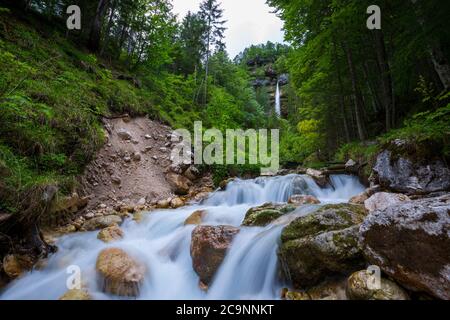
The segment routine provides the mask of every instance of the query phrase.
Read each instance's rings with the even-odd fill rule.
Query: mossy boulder
[[[316,285],[328,276],[350,273],[357,270],[364,265],[364,259],[358,243],[359,226],[363,222],[366,212],[363,206],[347,204],[327,205],[310,214],[298,218],[289,224],[282,232],[281,243],[278,254],[286,275],[293,283],[296,288],[305,288]]]
[[[263,227],[269,224],[282,216],[295,210],[297,206],[293,204],[279,204],[267,203],[261,206],[249,209],[242,224],[244,226],[256,226]]]

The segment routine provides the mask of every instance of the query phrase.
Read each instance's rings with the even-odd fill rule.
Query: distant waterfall
[[[277,81],[277,85],[275,99],[275,111],[276,113],[280,118],[281,114],[281,101],[280,92],[279,81]]]

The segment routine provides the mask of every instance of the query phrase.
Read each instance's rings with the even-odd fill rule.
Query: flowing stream
[[[280,278],[276,252],[283,227],[296,217],[307,214],[314,210],[317,206],[303,206],[266,227],[242,227],[240,232],[235,238],[207,293],[202,291],[198,285],[198,277],[193,269],[190,254],[191,233],[196,226],[184,226],[184,220],[197,210],[206,210],[208,214],[204,220],[203,225],[225,225],[240,226],[248,209],[269,202],[286,202],[292,194],[307,194],[315,196],[324,203],[340,203],[365,190],[356,177],[338,175],[330,177],[334,188],[320,189],[312,179],[306,176],[289,175],[276,177],[234,181],[229,184],[226,191],[217,191],[201,204],[192,205],[178,209],[154,211],[148,214],[139,224],[131,219],[126,220],[122,226],[125,236],[122,240],[108,244],[104,243],[96,238],[98,232],[77,233],[61,237],[57,242],[58,252],[50,257],[45,268],[40,270],[33,270],[10,284],[0,295],[0,299],[57,299],[67,291],[66,282],[70,274],[67,270],[68,266],[78,266],[81,270],[83,283],[94,299],[119,299],[119,297],[104,294],[99,289],[95,267],[97,257],[100,251],[109,247],[121,248],[146,265],[147,271],[139,299],[279,299],[281,288],[286,285]]]

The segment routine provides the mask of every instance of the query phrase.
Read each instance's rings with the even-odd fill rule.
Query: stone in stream
[[[106,243],[107,243],[122,239],[124,235],[124,232],[122,231],[118,225],[113,225],[102,230],[98,233],[97,238],[102,241]]]
[[[170,203],[170,207],[174,209],[176,209],[184,206],[185,204],[184,200],[178,197],[174,198],[173,198]]]
[[[247,211],[245,218],[242,224],[244,226],[257,226],[261,227],[266,226],[282,216],[295,210],[297,206],[293,204],[278,204],[266,203],[264,205],[252,208]]]
[[[281,237],[281,243],[278,254],[287,277],[291,279],[296,288],[310,287],[316,285],[326,277],[353,272],[364,266],[363,254],[358,245],[358,238],[359,226],[363,222],[366,212],[363,206],[345,204],[327,205],[307,215],[298,218],[291,222],[283,231]]]
[[[198,210],[193,213],[185,220],[184,225],[200,225],[202,222],[207,213],[205,210]]]
[[[426,292],[438,298],[448,300],[450,299],[450,217],[450,193],[440,197],[423,199],[400,203],[382,210],[373,211],[365,220],[360,229],[360,244],[369,263],[379,266],[382,271],[404,287],[413,291]]]
[[[140,287],[144,279],[145,271],[145,267],[141,264],[129,256],[126,252],[121,249],[115,248],[110,248],[102,251],[97,258],[96,269],[99,274],[100,279],[101,289],[104,292],[120,296],[135,297],[139,296]]]
[[[77,301],[78,300],[82,301],[83,300],[92,300],[92,298],[88,292],[88,291],[80,289],[71,289],[73,290],[68,290],[64,295],[59,298],[59,300]]]
[[[353,273],[348,279],[346,291],[348,297],[352,300],[409,300],[409,296],[404,290],[391,280],[381,277],[378,288],[376,287],[378,279],[374,279],[375,275],[371,274],[367,269]]]
[[[209,285],[222,262],[234,238],[238,233],[240,229],[230,226],[197,226],[192,233],[192,237],[190,251],[195,272],[199,275],[200,279],[204,284]]]
[[[22,255],[8,254],[3,259],[3,270],[7,276],[11,279],[15,279],[19,277],[24,273],[32,268],[34,260],[32,257],[26,255]]]
[[[289,204],[293,204],[298,206],[308,204],[320,204],[320,202],[316,197],[308,195],[293,195],[295,196],[291,196],[288,201]]]

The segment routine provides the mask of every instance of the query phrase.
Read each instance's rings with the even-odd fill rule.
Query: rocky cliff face
[[[256,59],[249,61],[248,66],[250,69],[250,73],[252,77],[252,84],[255,90],[265,90],[269,96],[271,106],[275,105],[277,83],[279,84],[280,88],[281,110],[282,116],[286,116],[288,111],[287,108],[287,89],[286,85],[288,84],[289,78],[288,74],[281,74],[276,71],[273,67],[273,61],[267,60]]]

